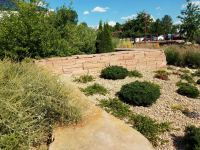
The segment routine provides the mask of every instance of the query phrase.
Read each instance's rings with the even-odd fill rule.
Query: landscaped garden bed
[[[185,144],[184,146],[183,138],[185,134],[185,127],[189,125],[193,125],[200,128],[200,102],[198,98],[191,98],[178,94],[177,90],[180,88],[175,84],[181,80],[181,82],[190,84],[185,79],[181,79],[181,76],[172,73],[177,72],[183,75],[186,73],[189,75],[187,76],[192,76],[191,74],[198,70],[194,69],[183,68],[171,66],[166,70],[168,75],[168,80],[164,80],[156,78],[155,74],[163,73],[162,71],[152,70],[138,70],[144,77],[130,77],[128,76],[124,79],[120,79],[114,80],[101,78],[99,73],[94,76],[94,81],[89,82],[85,83],[77,82],[73,82],[71,83],[83,89],[88,87],[95,84],[93,83],[97,83],[103,86],[110,92],[107,94],[95,94],[88,96],[88,99],[94,103],[94,104],[98,105],[102,99],[107,99],[107,100],[115,98],[119,95],[122,85],[128,84],[137,80],[141,82],[145,81],[159,85],[161,94],[159,98],[156,101],[156,102],[149,106],[138,106],[130,105],[130,109],[134,115],[145,115],[155,120],[159,123],[169,122],[168,123],[172,122],[173,123],[169,126],[174,129],[169,132],[165,132],[157,136],[165,141],[169,141],[162,145],[160,141],[155,148],[156,150],[161,149],[185,149]],[[75,77],[63,77],[67,80],[74,81]],[[190,83],[193,85],[195,84],[196,88],[200,90],[200,84]],[[193,76],[193,79],[196,83],[199,77],[197,76]],[[125,122],[129,121],[125,118],[121,118]],[[181,71],[184,70],[190,70],[190,74],[188,71]],[[170,70],[174,68],[176,70]],[[130,124],[131,128],[133,126]]]

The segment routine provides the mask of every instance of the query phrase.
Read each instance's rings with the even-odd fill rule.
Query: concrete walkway
[[[49,150],[153,150],[152,146],[146,138],[141,134],[135,130],[130,127],[122,121],[114,117],[96,106],[91,106],[85,118],[84,122],[75,126],[60,128],[55,131],[55,140],[50,146]]]

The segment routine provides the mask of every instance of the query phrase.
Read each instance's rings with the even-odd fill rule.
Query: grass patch
[[[60,77],[56,75],[53,76],[51,72],[41,66],[35,65],[34,63],[23,61],[19,63],[12,62],[11,60],[5,59],[0,62],[0,131],[0,149],[4,149],[8,150],[15,149],[15,150],[22,149],[30,149],[35,148],[40,149],[42,144],[51,142],[50,138],[53,128],[57,125],[66,125],[72,122],[79,122],[82,118],[82,114],[86,107],[82,100],[75,98],[74,89],[70,88],[70,87],[66,82],[62,81]]]
[[[190,76],[188,74],[184,74],[180,76],[182,80],[183,79],[187,81],[189,82],[187,83],[195,83],[194,79]]]
[[[196,72],[191,74],[192,76],[196,76],[200,77],[200,69],[196,70],[198,71],[194,71]]]
[[[188,70],[184,70],[180,69],[177,71],[180,71],[186,74],[187,73],[192,73]]]
[[[85,95],[88,96],[95,94],[100,94],[105,95],[110,92],[109,91],[109,89],[108,91],[105,87],[104,89],[104,86],[97,84],[99,83],[94,83],[94,84],[90,86],[86,86],[88,87],[84,89],[85,88],[80,88],[79,86],[80,91],[84,92]]]
[[[85,83],[94,81],[95,78],[91,75],[83,75],[77,78],[74,78],[76,79],[72,81],[77,82]]]
[[[172,67],[170,66],[167,66],[167,69],[170,70],[176,70]]]
[[[164,74],[171,75],[171,72],[167,72],[167,71],[163,69],[158,69],[160,70],[154,71],[158,74]]]
[[[180,105],[171,105],[172,110],[175,111],[179,110],[183,113],[188,114],[190,113],[189,109],[188,109],[186,104],[184,107],[184,108]]]
[[[175,128],[171,128],[170,125],[171,123],[166,122],[162,123],[158,123],[157,121],[152,119],[147,116],[140,115],[136,115],[130,110],[130,106],[126,104],[125,104],[117,98],[112,99],[107,100],[103,99],[99,101],[101,102],[97,105],[103,108],[109,113],[110,113],[116,117],[117,117],[122,120],[123,119],[127,119],[129,120],[125,123],[131,124],[134,129],[135,129],[145,136],[153,145],[154,146],[158,146],[158,144],[160,141],[162,145],[163,144],[168,141],[166,141],[160,138],[159,135],[164,132],[173,130]]]
[[[133,71],[129,71],[128,74],[129,77],[137,77],[142,78],[143,76],[140,72],[136,70],[131,70]]]

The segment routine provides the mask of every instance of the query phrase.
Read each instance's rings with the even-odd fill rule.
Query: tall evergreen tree
[[[101,41],[102,37],[101,38],[102,34],[102,29],[103,31],[102,24],[102,20],[100,20],[99,25],[99,27],[97,37],[95,47],[96,45],[96,53],[99,53],[99,42]]]
[[[108,23],[105,24],[105,22],[102,30],[102,32],[100,32],[100,36],[99,40],[98,51],[100,53],[113,52],[115,51],[114,46],[112,42],[112,38]]]

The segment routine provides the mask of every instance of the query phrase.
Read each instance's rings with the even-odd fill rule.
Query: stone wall
[[[44,65],[49,68],[52,68],[55,72],[56,73],[62,74],[66,76],[77,76],[87,74],[93,75],[97,73],[101,72],[102,69],[106,67],[115,65],[122,66],[128,69],[128,70],[143,69],[166,69],[166,58],[164,53],[163,50],[157,49],[116,49],[116,52],[106,53],[95,54],[85,55],[75,55],[67,57],[57,57],[39,60],[35,60],[33,61],[37,64]]]

